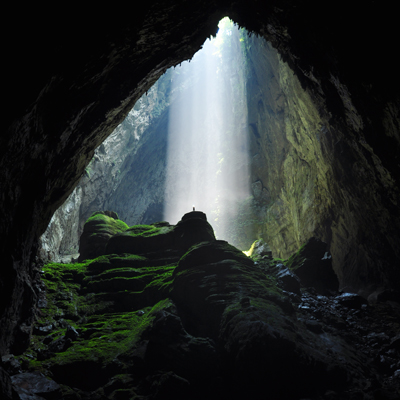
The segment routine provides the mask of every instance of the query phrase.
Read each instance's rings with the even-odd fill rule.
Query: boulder
[[[106,254],[120,254],[124,253],[137,254],[141,254],[164,251],[171,249],[176,249],[181,255],[185,252],[192,246],[200,242],[216,240],[212,227],[207,221],[206,215],[203,212],[196,211],[185,214],[175,227],[167,222],[161,222],[148,225],[139,225],[131,227],[125,231],[114,235],[108,242],[105,250]]]
[[[255,256],[272,258],[272,251],[269,245],[262,239],[258,239],[254,244],[251,255],[254,257]]]
[[[214,240],[216,241],[202,242],[192,247],[180,260],[177,268],[175,269],[174,274],[186,269],[194,267],[213,263],[225,260],[234,260],[249,266],[253,267],[254,263],[251,259],[247,257],[239,250],[225,241],[221,240]]]
[[[361,309],[363,305],[367,303],[365,299],[361,296],[357,294],[351,293],[344,293],[336,297],[337,302],[342,306],[353,309]]]
[[[300,279],[291,271],[281,263],[279,263],[275,266],[278,270],[276,274],[277,278],[278,278],[279,282],[284,290],[294,293],[298,295],[301,295],[300,286]]]
[[[130,227],[126,231],[118,233],[115,235],[108,241],[105,252],[107,254],[121,254],[125,253],[134,254],[144,254],[168,249],[173,247],[174,241],[174,226],[169,225],[169,223],[165,222],[163,223],[157,223],[149,225],[138,225]]]
[[[174,231],[175,239],[175,246],[183,252],[187,251],[189,248],[197,243],[216,240],[212,226],[207,221],[206,214],[199,211],[193,211],[185,214],[175,227]]]
[[[54,381],[44,376],[39,372],[34,372],[32,373],[23,373],[15,375],[11,377],[12,384],[19,395],[21,399],[56,399],[60,398],[60,386]]]
[[[82,262],[83,260],[96,258],[105,254],[106,245],[109,239],[118,232],[122,232],[129,228],[123,221],[119,220],[117,214],[111,211],[96,211],[86,222],[80,240],[80,245],[79,249],[80,255],[78,261]]]

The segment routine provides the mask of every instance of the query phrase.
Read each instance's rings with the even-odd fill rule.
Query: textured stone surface
[[[60,396],[60,387],[57,383],[50,379],[45,377],[40,373],[20,373],[22,374],[13,375],[11,379],[13,385],[21,399],[55,399]]]

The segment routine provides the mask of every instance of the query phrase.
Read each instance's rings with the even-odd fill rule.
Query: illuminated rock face
[[[395,175],[385,168],[386,157],[380,158],[378,152],[369,144],[364,120],[357,112],[347,87],[331,75],[331,81],[338,91],[345,108],[345,118],[336,118],[331,115],[327,106],[330,92],[326,91],[326,98],[306,90],[288,66],[269,44],[253,39],[249,59],[252,63],[252,74],[248,79],[249,123],[252,128],[251,141],[253,193],[255,197],[259,219],[263,221],[260,233],[271,247],[275,256],[287,258],[311,237],[315,236],[327,242],[333,258],[333,265],[343,289],[367,294],[398,280],[399,236],[387,226],[400,226],[399,213],[395,211],[399,195]]]
[[[275,46],[288,66],[282,66],[280,77],[289,96],[297,100],[284,119],[288,131],[285,139],[278,138],[280,153],[269,155],[282,161],[269,164],[268,172],[261,173],[254,182],[256,192],[286,205],[292,212],[289,220],[270,204],[268,210],[274,232],[264,225],[269,239],[282,228],[281,237],[288,236],[287,240],[275,239],[271,245],[277,252],[288,252],[312,233],[330,243],[334,266],[343,284],[357,289],[396,285],[399,281],[399,145],[399,120],[398,75],[393,51],[395,34],[389,9],[376,9],[374,3],[354,12],[333,3],[329,13],[308,3],[269,1],[266,5],[247,0],[233,3],[193,1],[178,8],[172,2],[159,2],[131,15],[114,17],[109,13],[103,18],[69,16],[67,26],[58,20],[49,20],[47,12],[35,8],[40,17],[18,10],[22,42],[8,40],[5,50],[9,62],[4,73],[9,84],[2,92],[9,108],[4,114],[0,161],[1,249],[2,256],[0,305],[1,335],[0,350],[5,351],[22,337],[28,335],[36,294],[31,284],[36,274],[34,265],[38,238],[44,231],[54,211],[67,197],[82,175],[94,151],[125,117],[136,101],[167,68],[191,57],[210,34],[215,33],[218,20],[228,13],[235,21],[263,36]],[[384,57],[370,57],[370,48],[378,49]],[[263,123],[253,120],[255,139]],[[295,117],[297,107],[302,110],[304,118]],[[253,146],[267,147],[268,140]],[[289,233],[292,225],[298,234]],[[292,78],[289,67],[298,78]],[[308,211],[302,212],[303,203]]]

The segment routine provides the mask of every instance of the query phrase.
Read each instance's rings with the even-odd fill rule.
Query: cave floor
[[[333,400],[338,399],[397,399],[400,393],[400,303],[386,299],[370,305],[359,295],[329,291],[321,295],[314,287],[303,287],[281,261],[268,256],[246,261],[241,253],[221,240],[196,246],[183,256],[173,251],[135,255],[109,255],[76,264],[51,264],[44,266],[37,284],[38,298],[37,318],[32,330],[31,345],[22,355],[3,355],[3,364],[21,398],[102,399],[217,399],[256,398]],[[215,262],[204,267],[204,257]]]

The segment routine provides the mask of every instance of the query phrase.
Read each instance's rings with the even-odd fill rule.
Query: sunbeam
[[[179,221],[183,214],[195,208],[206,213],[219,239],[228,239],[228,225],[235,220],[240,204],[250,196],[248,162],[247,108],[244,72],[244,59],[241,44],[241,32],[228,17],[220,21],[217,37],[205,41],[202,49],[193,58],[190,62],[185,62],[174,69],[172,76],[172,90],[180,93],[170,108],[167,159],[167,175],[165,193],[164,219],[174,224]]]

